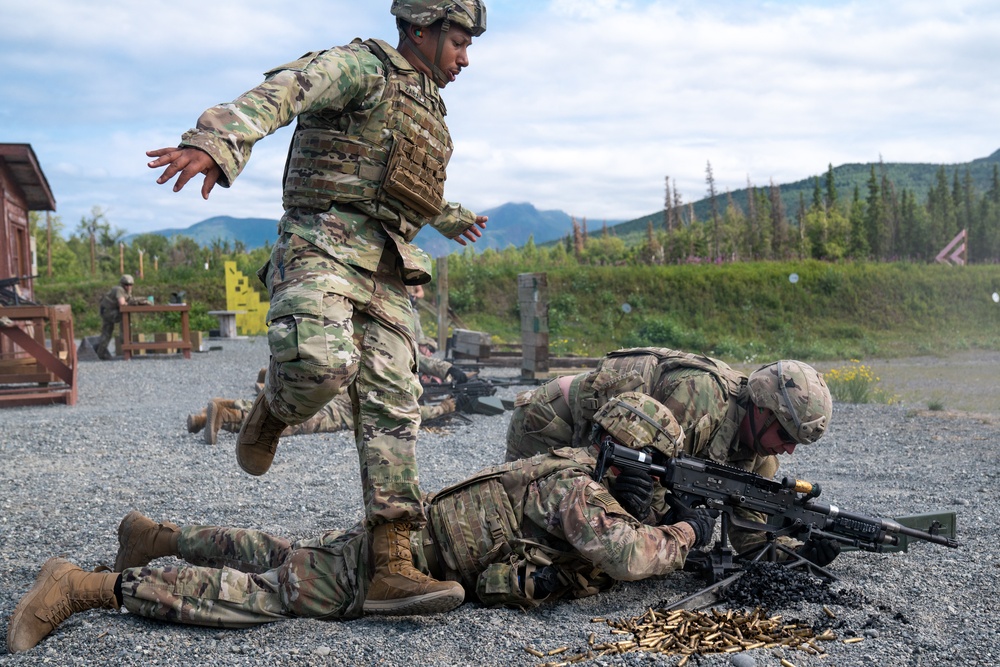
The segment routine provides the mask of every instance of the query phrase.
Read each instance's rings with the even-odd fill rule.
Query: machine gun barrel
[[[834,537],[845,537],[859,533],[869,537],[875,543],[896,545],[899,541],[898,536],[902,535],[955,549],[960,545],[956,540],[945,535],[919,530],[905,526],[894,520],[868,516],[842,510],[837,506],[808,501],[802,506],[805,510],[819,513],[828,516],[829,528],[835,529],[830,531]],[[822,528],[823,532],[827,532],[828,528]],[[854,545],[864,549],[862,545]]]

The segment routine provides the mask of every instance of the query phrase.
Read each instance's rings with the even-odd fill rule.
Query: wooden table
[[[243,314],[247,311],[241,310],[215,310],[207,312],[208,315],[213,315],[217,317],[219,321],[219,338],[230,338],[234,339],[238,337],[236,318],[237,314]]]
[[[69,305],[23,306],[0,307],[0,407],[56,403],[75,405],[77,398],[77,361],[74,337],[72,312]]]
[[[164,305],[141,305],[135,306],[127,305],[119,308],[122,315],[122,352],[125,360],[130,360],[132,352],[144,350],[180,350],[186,359],[190,359],[192,347],[190,337],[189,312],[190,304],[168,304]],[[181,314],[181,340],[154,342],[150,341],[132,342],[131,327],[131,318],[132,314],[151,313],[160,313],[162,312],[177,312]]]

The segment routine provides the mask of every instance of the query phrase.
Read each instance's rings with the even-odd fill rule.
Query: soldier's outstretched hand
[[[460,235],[453,237],[455,241],[464,246],[466,245],[466,239],[470,242],[475,243],[482,235],[481,229],[485,229],[488,218],[487,216],[476,216],[475,225],[469,227]]]
[[[158,185],[166,183],[176,175],[177,180],[173,187],[173,192],[178,192],[193,178],[199,174],[204,174],[205,178],[201,190],[202,197],[208,200],[209,194],[222,175],[221,169],[208,153],[196,148],[188,147],[173,147],[147,151],[146,155],[157,159],[148,163],[149,168],[167,167],[157,180]]]

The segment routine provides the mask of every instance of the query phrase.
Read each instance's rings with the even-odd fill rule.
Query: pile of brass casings
[[[829,629],[817,636],[810,625],[792,622],[786,623],[780,615],[770,616],[761,607],[750,612],[729,610],[724,612],[713,609],[706,612],[683,610],[650,610],[641,616],[617,621],[597,618],[591,621],[608,623],[614,635],[631,635],[631,638],[615,642],[596,643],[595,634],[591,633],[586,650],[567,656],[568,646],[544,652],[526,646],[525,651],[542,658],[560,655],[560,660],[543,663],[538,667],[559,667],[600,657],[638,651],[683,656],[676,667],[683,667],[691,655],[700,654],[733,653],[761,648],[768,649],[782,648],[800,650],[811,655],[826,653],[817,642],[835,640],[837,636]]]

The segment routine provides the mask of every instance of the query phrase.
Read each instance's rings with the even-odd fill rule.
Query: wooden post
[[[120,241],[119,246],[120,254],[120,274],[124,274],[124,243]]]
[[[138,249],[139,261],[139,276],[140,280],[144,278],[143,258],[144,252],[142,249]]]
[[[158,256],[154,256],[154,273],[158,273]]]
[[[449,323],[448,312],[449,305],[448,298],[448,257],[444,256],[437,259],[437,293],[436,295],[438,307],[437,321],[438,331],[438,349],[445,353],[447,344]]]
[[[52,276],[52,233],[51,214],[48,210],[46,213],[47,233],[47,275],[50,279]]]
[[[548,291],[547,274],[543,273],[518,274],[518,299],[521,316],[522,362],[522,379],[535,379],[539,373],[547,373],[549,369]]]

